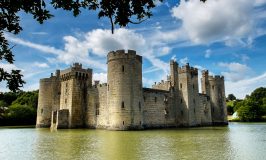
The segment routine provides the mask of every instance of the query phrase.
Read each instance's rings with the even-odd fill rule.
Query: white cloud
[[[49,33],[45,32],[33,32],[30,34],[37,35],[47,35]]]
[[[201,71],[201,70],[205,70],[207,69],[199,65],[194,65],[194,68],[196,68]]]
[[[266,4],[266,0],[255,0],[255,6],[258,6]]]
[[[179,61],[181,65],[183,65],[187,64],[189,60],[188,57],[186,57],[179,60]]]
[[[173,55],[171,58],[171,60],[177,61],[176,55]]]
[[[242,64],[235,62],[227,63],[222,62],[218,63],[218,66],[226,69],[228,71],[221,72],[221,74],[225,76],[226,80],[235,82],[241,80],[242,80],[249,77],[250,73],[252,72],[251,68],[244,64]]]
[[[234,54],[235,57],[239,59],[243,62],[245,62],[249,60],[250,58],[248,55],[244,54]]]
[[[39,82],[34,82],[36,83],[27,84],[27,82],[25,86],[24,84],[23,90],[26,91],[38,90],[39,88]]]
[[[227,94],[233,93],[237,98],[243,98],[248,94],[249,94],[254,90],[259,87],[265,87],[266,85],[266,73],[261,74],[252,78],[242,80],[235,82],[229,81],[225,81],[225,85],[226,93]]]
[[[172,16],[182,21],[182,25],[181,30],[184,30],[188,36],[190,41],[197,44],[207,44],[218,41],[226,41],[226,45],[233,45],[236,43],[243,43],[247,44],[250,43],[252,38],[256,37],[257,31],[258,31],[257,24],[255,20],[254,7],[256,3],[258,5],[264,3],[264,0],[256,1],[257,2],[246,0],[211,0],[204,3],[198,0],[181,0],[179,5],[171,9]]]
[[[8,38],[11,42],[15,43],[39,50],[45,53],[51,53],[55,55],[55,57],[46,59],[51,63],[59,63],[71,64],[74,62],[78,62],[83,63],[91,67],[99,69],[106,71],[107,67],[105,63],[106,61],[106,56],[109,51],[121,49],[132,49],[136,50],[138,54],[149,60],[153,66],[159,68],[165,72],[168,72],[168,64],[156,57],[170,53],[171,48],[162,43],[157,43],[158,41],[150,39],[145,38],[140,34],[137,33],[133,30],[123,28],[119,28],[121,29],[116,29],[113,35],[110,30],[96,29],[91,31],[87,33],[80,34],[78,38],[73,36],[67,36],[63,37],[64,42],[65,40],[64,50],[57,49],[53,47],[34,43],[18,38],[12,36],[8,36]],[[154,53],[161,53],[158,55]]]
[[[34,62],[33,65],[40,68],[49,68],[49,65],[46,63],[38,62]]]
[[[161,49],[162,55],[166,55],[170,53],[171,49],[170,47],[164,47],[162,48]]]
[[[107,30],[97,29],[87,33],[84,38],[86,40],[78,42],[85,44],[82,46],[88,49],[92,50],[92,53],[99,56],[105,57],[109,51],[121,49],[134,49],[138,51],[138,52],[142,51],[142,48],[145,47],[146,43],[145,39],[143,38],[141,34],[137,34],[132,30],[122,28],[115,30],[115,34],[112,34],[110,30]]]
[[[208,48],[205,52],[205,58],[210,58],[210,57],[212,53],[213,52],[209,49]]]
[[[84,55],[84,52],[77,52],[80,51],[82,50],[79,48],[75,48],[77,49],[75,53],[74,48],[71,47],[70,44],[74,45],[75,39],[73,39],[70,37],[65,37],[64,39],[66,42],[65,46],[65,50],[56,49],[56,48],[50,46],[38,44],[25,40],[11,36],[7,36],[8,40],[9,40],[14,43],[33,48],[40,51],[44,53],[48,53],[52,54],[56,56],[55,58],[50,58],[46,59],[50,62],[55,63],[60,63],[71,64],[74,62],[79,62],[104,70],[106,70],[106,66],[105,63],[97,61],[89,57]]]
[[[142,77],[143,87],[148,88],[146,87],[151,87],[156,81],[157,80],[149,79],[148,79],[144,77]]]
[[[20,69],[16,66],[17,65],[6,63],[0,63],[0,68],[3,68],[5,71],[10,72],[12,70],[22,70]]]
[[[92,79],[93,77],[93,81],[98,80],[101,82],[99,83],[107,83],[107,73],[94,73]]]
[[[150,67],[144,70],[143,73],[144,74],[153,72],[161,70],[160,69],[160,68],[153,66],[151,67]]]
[[[29,41],[14,37],[15,36],[11,36],[7,34],[4,36],[6,36],[8,40],[14,43],[18,44],[32,48],[39,50],[45,53],[50,53],[58,55],[63,54],[65,53],[62,50],[56,49],[54,47],[42,45],[30,42]]]

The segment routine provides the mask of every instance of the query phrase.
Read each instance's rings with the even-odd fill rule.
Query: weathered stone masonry
[[[190,67],[189,64],[179,67],[176,61],[170,61],[170,76],[168,76],[166,81],[162,81],[153,85],[152,88],[143,88],[142,81],[142,57],[136,54],[136,51],[130,50],[126,53],[124,50],[110,51],[107,57],[107,65],[108,69],[107,76],[107,83],[101,85],[97,80],[92,86],[92,69],[83,69],[81,64],[76,63],[71,67],[65,70],[57,70],[55,76],[52,74],[50,78],[40,79],[39,97],[36,126],[37,127],[68,128],[102,128],[112,130],[124,130],[137,129],[160,128],[178,127],[201,126],[221,124],[227,124],[227,112],[225,104],[224,77],[220,76],[209,76],[207,69],[202,72],[201,87],[202,85],[202,93],[199,93],[198,76],[198,72],[197,68]]]

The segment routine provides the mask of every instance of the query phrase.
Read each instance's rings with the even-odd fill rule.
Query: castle
[[[76,63],[68,69],[56,71],[55,75],[51,74],[51,78],[45,78],[40,80],[39,96],[38,105],[36,127],[69,128],[100,128],[112,130],[121,130],[178,127],[203,126],[210,125],[227,124],[227,113],[225,101],[225,97],[224,76],[209,76],[207,69],[202,72],[202,80],[201,78],[202,93],[199,93],[198,78],[198,69],[192,67],[187,64],[183,67],[179,67],[177,62],[170,60],[170,76],[168,76],[166,81],[162,81],[153,85],[152,88],[143,88],[142,79],[142,57],[136,54],[136,51],[128,50],[127,54],[124,50],[110,51],[107,57],[108,74],[107,72],[107,83],[100,85],[98,80],[92,85],[92,69],[83,69],[81,64]]]

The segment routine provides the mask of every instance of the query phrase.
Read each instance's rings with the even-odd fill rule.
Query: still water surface
[[[56,132],[52,132],[48,129],[22,128],[12,128],[4,127],[0,128],[0,160],[26,160],[33,159],[40,160],[44,159],[48,160],[53,159],[85,159],[91,160],[95,159],[112,160],[133,160],[137,159],[144,160],[157,160],[197,159],[226,160],[224,159],[249,160],[261,160],[266,159],[266,123],[231,123],[226,127],[211,127],[182,129],[160,130],[130,131],[116,131],[94,130],[82,130],[78,129],[72,130],[59,130]]]

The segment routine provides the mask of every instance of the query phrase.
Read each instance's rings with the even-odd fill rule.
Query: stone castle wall
[[[107,80],[108,85],[107,94],[107,101],[109,108],[109,129],[121,130],[133,128],[141,128],[143,120],[142,119],[143,98],[142,93],[142,58],[135,53],[137,52],[129,50],[126,54],[124,50],[120,50],[115,52],[111,52],[108,54],[107,63],[108,67]]]
[[[88,126],[90,128],[107,128],[107,127],[109,124],[109,117],[107,105],[107,84],[97,84],[88,89],[88,103],[89,101],[86,111],[86,126]]]
[[[61,83],[61,88],[60,105],[60,109],[68,109],[69,111],[69,126],[70,128],[74,128],[81,127],[85,125],[85,114],[84,114],[87,107],[87,88],[91,85],[92,77],[92,70],[88,70],[82,69],[82,68],[81,64],[80,64],[75,63],[74,66],[69,69],[63,70],[60,75]]]
[[[109,52],[107,59],[107,64],[108,68],[107,77],[107,84],[101,84],[97,81],[92,85],[92,69],[83,69],[81,64],[76,63],[71,67],[65,70],[57,71],[56,76],[40,80],[40,90],[36,126],[41,127],[70,128],[84,127],[89,128],[101,128],[113,130],[146,129],[144,128],[163,128],[185,126],[195,126],[217,124],[227,124],[226,113],[224,83],[224,78],[219,76],[212,77],[208,75],[208,71],[203,71],[201,80],[202,86],[202,94],[199,93],[198,76],[198,69],[191,67],[188,64],[180,68],[175,61],[170,61],[170,74],[165,81],[158,82],[150,88],[142,88],[142,57],[138,55],[133,50],[129,50],[127,53],[123,50]]]
[[[36,124],[37,127],[50,127],[51,123],[51,121],[52,111],[55,110],[59,109],[60,101],[60,85],[59,72],[57,71],[58,75],[57,73],[54,77],[52,74],[50,78],[45,78],[40,80],[39,94],[38,101],[37,117]]]
[[[209,76],[208,78],[210,86],[210,97],[211,103],[212,119],[213,123],[222,124],[227,122],[227,118],[226,117],[227,113],[225,101],[224,78],[223,76]]]
[[[203,125],[211,125],[212,123],[211,107],[210,99],[207,95],[203,94],[200,94],[199,97],[199,104],[200,112],[199,110],[200,116],[199,115],[200,119],[200,124]]]
[[[181,91],[181,96],[183,99],[184,100],[183,105],[183,114],[185,122],[185,124],[183,125],[190,126],[194,126],[198,125],[197,121],[198,111],[197,109],[198,105],[197,96],[195,96],[196,91],[198,95],[198,93],[196,87],[197,85],[195,84],[197,80],[197,70],[196,70],[188,65],[188,64],[179,69],[179,87]]]
[[[160,90],[150,89],[144,89],[143,92],[144,101],[143,118],[144,123],[143,124],[145,128],[156,128],[165,127],[167,124],[167,115],[169,111],[167,111],[167,105],[165,99],[169,94],[169,92]]]

